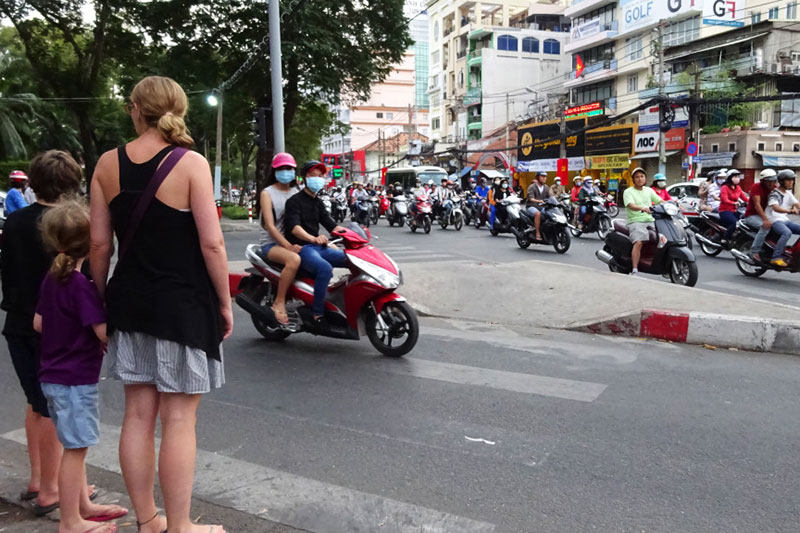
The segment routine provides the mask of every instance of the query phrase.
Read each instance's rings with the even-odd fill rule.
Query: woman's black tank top
[[[154,198],[147,210],[131,242],[124,260],[118,264],[108,284],[107,293],[108,322],[109,336],[113,331],[138,332],[204,350],[209,358],[220,359],[219,345],[222,339],[218,299],[205,265],[197,230],[192,213],[175,209]],[[125,233],[135,204],[160,163],[175,146],[168,146],[147,162],[139,164],[130,161],[123,146],[118,149],[120,192],[109,204],[113,227],[119,241]]]

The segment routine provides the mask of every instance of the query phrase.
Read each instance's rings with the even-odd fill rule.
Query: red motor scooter
[[[248,270],[249,276],[241,280],[236,301],[239,306],[250,314],[255,327],[267,340],[280,341],[292,334],[303,332],[339,339],[359,340],[364,333],[376,349],[386,356],[397,357],[405,355],[414,348],[420,332],[416,313],[404,298],[395,292],[402,283],[402,273],[394,261],[369,243],[371,236],[368,230],[354,224],[348,229],[343,229],[331,235],[333,243],[342,242],[349,272],[328,287],[324,325],[321,329],[315,325],[312,311],[314,280],[310,273],[300,270],[287,295],[288,326],[277,322],[271,309],[283,265],[272,262],[262,255],[260,245],[252,244],[247,247],[246,255],[253,267]]]
[[[429,234],[432,226],[432,205],[427,196],[420,196],[415,199],[416,210],[409,210],[408,217],[408,225],[412,232],[416,232],[417,228],[422,228],[425,234]]]
[[[384,193],[380,193],[379,212],[379,216],[385,216],[390,208],[391,202]]]

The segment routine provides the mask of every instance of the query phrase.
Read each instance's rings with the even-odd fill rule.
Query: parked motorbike
[[[299,272],[287,295],[287,311],[290,321],[288,325],[282,325],[277,322],[271,309],[283,265],[269,261],[261,252],[260,244],[247,246],[246,256],[253,267],[247,271],[250,275],[241,281],[236,301],[239,306],[251,315],[254,326],[263,337],[271,341],[281,341],[293,334],[304,332],[338,339],[359,340],[361,332],[365,332],[372,345],[382,354],[392,357],[401,357],[413,349],[418,339],[419,325],[415,311],[396,291],[402,283],[402,274],[395,261],[370,244],[370,231],[353,224],[349,229],[341,229],[334,233],[332,243],[342,242],[350,272],[328,287],[325,321],[321,329],[315,323],[312,310],[314,281],[308,273]]]
[[[333,209],[333,217],[336,222],[339,223],[343,222],[346,218],[348,213],[348,205],[347,200],[344,196],[340,198],[336,198]]]
[[[390,206],[386,213],[386,218],[391,228],[396,224],[401,227],[405,224],[406,218],[408,214],[407,196],[403,195],[395,195],[390,200]]]
[[[605,207],[605,200],[602,196],[596,195],[588,197],[586,214],[584,215],[583,226],[579,228],[577,224],[570,228],[573,236],[579,237],[585,233],[597,232],[602,241],[612,229],[612,219],[608,214]]]
[[[369,198],[363,198],[355,202],[354,221],[365,227],[369,227],[372,207],[372,203]]]
[[[380,213],[380,200],[378,196],[369,196],[370,207],[370,211],[369,216],[370,220],[373,224],[377,224],[379,219]]]
[[[442,205],[438,219],[441,228],[445,229],[451,224],[458,232],[462,228],[464,221],[464,215],[462,209],[462,199],[456,195],[455,197],[445,200]]]
[[[556,252],[562,254],[567,252],[571,244],[571,238],[566,218],[559,203],[554,197],[550,197],[539,209],[541,213],[540,226],[541,240],[536,239],[534,219],[526,210],[519,210],[519,219],[512,222],[511,231],[515,236],[519,247],[525,249],[534,244],[553,245]],[[510,211],[508,216],[514,216]]]
[[[796,240],[793,245],[787,246],[784,252],[783,259],[788,263],[788,267],[780,267],[770,263],[779,236],[774,231],[770,231],[761,250],[752,250],[753,241],[761,226],[752,226],[747,224],[745,218],[737,222],[737,230],[740,234],[734,245],[730,250],[735,259],[737,267],[743,274],[749,277],[760,277],[769,270],[794,273],[800,272],[800,239]],[[758,253],[760,261],[756,261],[752,256],[754,252]]]
[[[511,233],[512,220],[519,218],[521,209],[520,202],[520,198],[515,194],[511,194],[500,201],[506,212],[505,219],[501,221],[501,217],[499,211],[496,215],[494,224],[490,229],[491,235],[496,236],[502,233]]]
[[[426,196],[422,196],[415,199],[416,203],[416,212],[409,211],[407,218],[408,225],[412,232],[416,232],[417,228],[422,228],[425,234],[429,234],[432,226],[432,205]]]
[[[691,287],[696,284],[698,277],[698,269],[694,253],[688,248],[686,232],[677,219],[679,212],[678,207],[670,203],[662,203],[650,209],[655,220],[654,227],[650,229],[650,240],[644,243],[638,268],[640,272],[668,277],[672,283]],[[630,239],[627,226],[623,221],[614,220],[613,229],[604,239],[605,243],[603,249],[596,252],[596,257],[608,265],[611,271],[628,274],[632,271],[631,253],[633,244]]]
[[[704,254],[713,257],[718,255],[724,250],[731,250],[740,239],[742,230],[738,226],[733,235],[727,242],[722,242],[722,237],[727,230],[726,226],[722,224],[719,213],[707,211],[702,211],[697,219],[696,224],[699,231],[695,234],[695,239],[699,245]],[[738,211],[741,219],[745,211],[745,207],[739,207]]]

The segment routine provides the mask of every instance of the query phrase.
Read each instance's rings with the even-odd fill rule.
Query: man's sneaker
[[[780,268],[784,268],[788,267],[788,263],[781,258],[777,258],[779,259],[774,259],[769,263],[772,265]]]

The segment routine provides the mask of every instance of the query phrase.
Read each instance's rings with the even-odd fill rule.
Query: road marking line
[[[800,303],[800,299],[794,294],[788,291],[782,291],[774,289],[764,288],[754,288],[726,281],[711,281],[702,284],[732,291],[741,291],[755,296],[761,299],[766,299],[765,297]]]
[[[210,502],[314,533],[330,533],[344,531],[376,531],[396,533],[416,532],[444,533],[448,532],[485,533],[496,531],[493,524],[473,520],[435,510],[302,477],[207,451],[197,450],[194,496]],[[101,442],[89,450],[86,463],[119,474],[118,447],[120,428],[101,423]],[[4,434],[1,438],[22,444],[26,443],[24,428]]]
[[[397,256],[400,261],[404,261],[415,260],[420,259],[420,260],[449,258],[459,260],[464,259],[461,257],[448,254],[427,254],[423,255],[417,254],[413,254],[411,255],[399,255]]]
[[[406,357],[402,360],[379,360],[375,362],[378,370],[403,375],[465,385],[479,386],[508,391],[593,403],[608,386],[603,384],[529,374],[505,371],[420,359]]]

